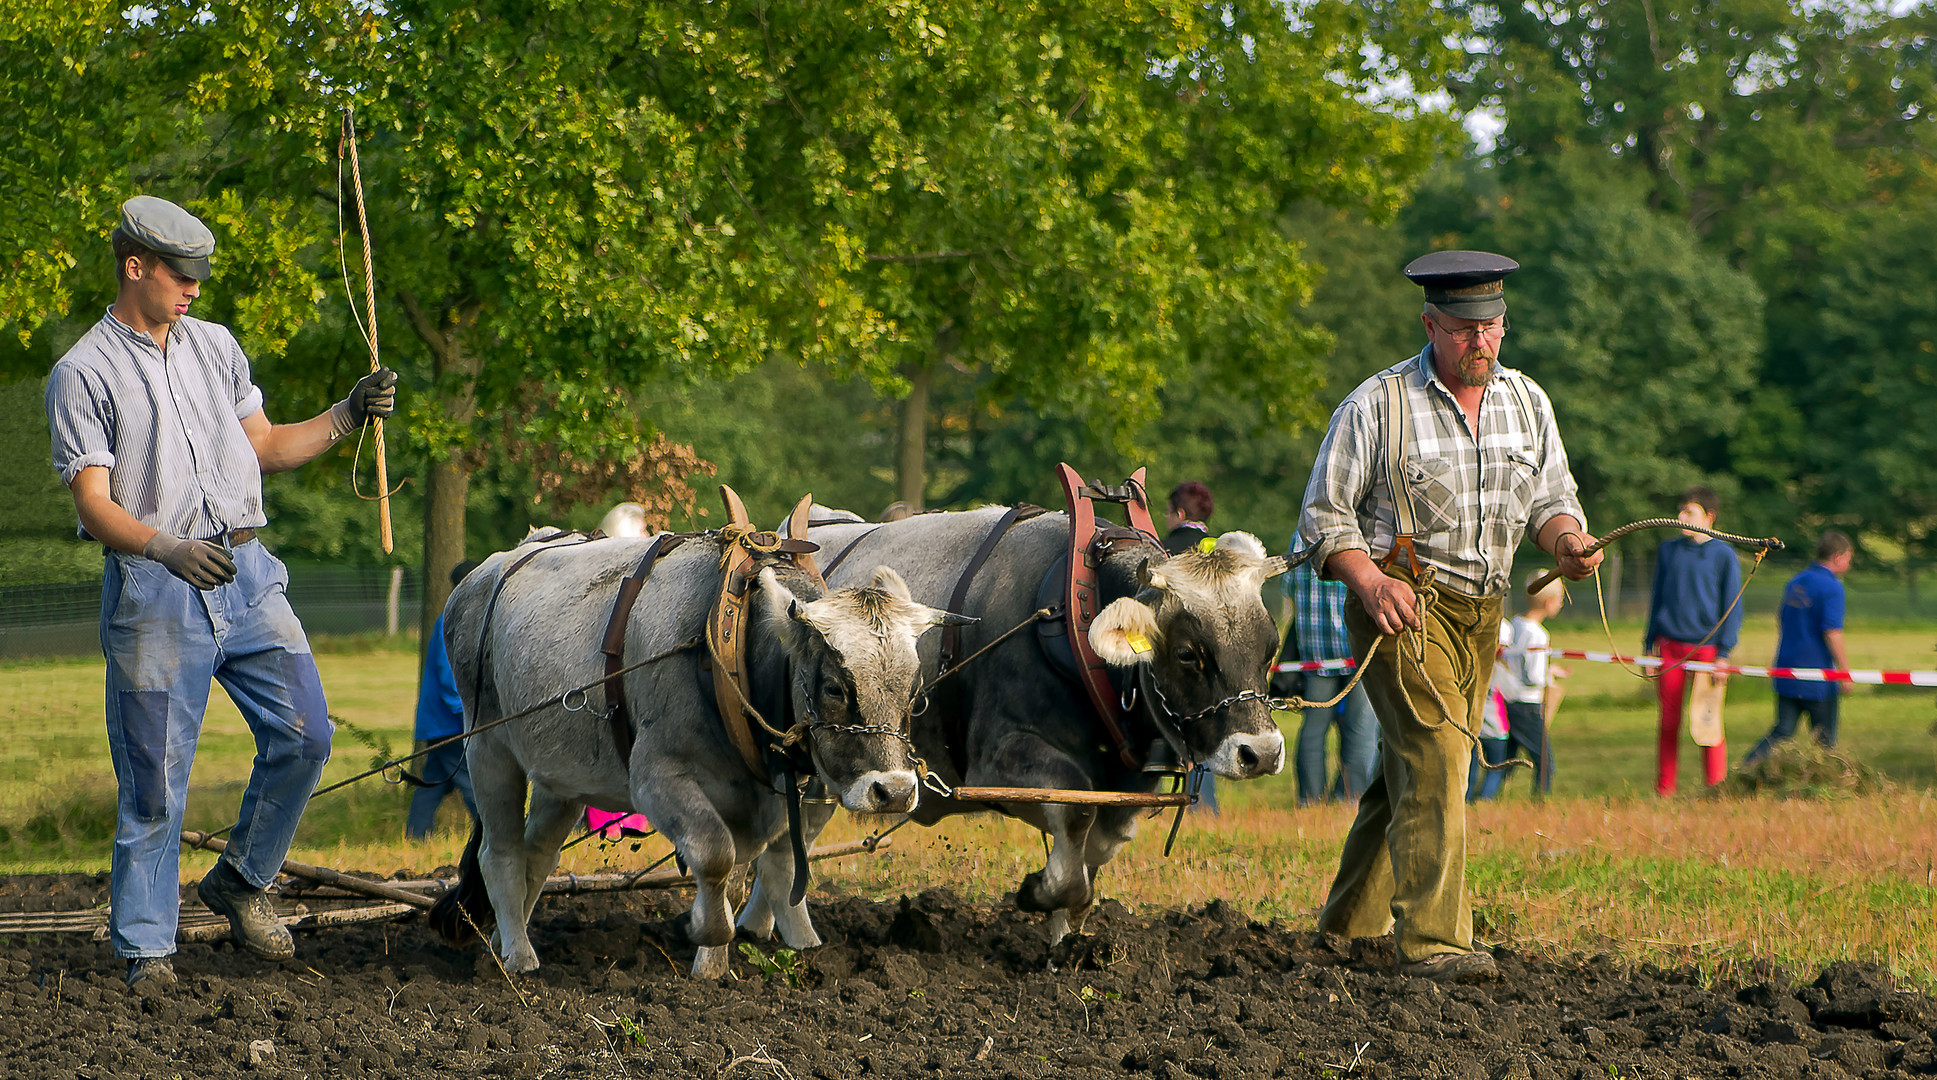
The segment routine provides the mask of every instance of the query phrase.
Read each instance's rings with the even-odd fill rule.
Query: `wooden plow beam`
[[[279,917],[279,922],[293,930],[319,929],[365,922],[402,918],[431,907],[454,882],[442,879],[396,882],[373,881],[294,861],[285,861],[283,871],[299,880],[283,891],[285,896],[321,899],[338,898],[386,898],[392,902],[372,906],[314,911],[301,910]],[[693,882],[689,875],[670,869],[647,873],[567,874],[547,878],[544,893],[571,894],[682,887]],[[90,933],[98,940],[106,939],[108,914],[106,907],[81,911],[0,913],[0,934]],[[184,914],[177,935],[179,942],[210,942],[229,937],[230,928],[226,918],[198,914]],[[808,854],[811,861],[838,858],[888,848],[893,842],[885,836],[871,847],[861,840],[817,847]],[[199,833],[183,833],[184,844],[219,851],[225,846],[221,840]]]
[[[959,786],[952,789],[951,797],[960,801],[977,802],[1020,803],[1145,807],[1176,807],[1190,805],[1191,799],[1187,793],[1147,793],[1003,787],[975,787]]]

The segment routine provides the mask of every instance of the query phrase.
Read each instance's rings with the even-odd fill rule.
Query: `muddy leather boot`
[[[131,988],[144,983],[158,986],[176,983],[176,977],[170,957],[142,957],[131,960],[126,979],[127,985]]]
[[[264,890],[253,887],[225,859],[218,859],[214,867],[198,884],[197,895],[211,911],[229,918],[234,941],[256,955],[267,960],[286,960],[294,956],[293,936],[278,920]]]
[[[1482,951],[1440,953],[1419,962],[1399,964],[1398,971],[1401,976],[1417,977],[1440,982],[1474,983],[1495,980],[1500,975],[1496,962],[1489,953]]]

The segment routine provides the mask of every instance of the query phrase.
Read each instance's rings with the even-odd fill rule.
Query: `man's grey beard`
[[[1496,377],[1498,370],[1497,357],[1489,357],[1487,367],[1478,371],[1470,371],[1463,366],[1458,368],[1456,372],[1456,378],[1466,387],[1483,387],[1487,385]]]

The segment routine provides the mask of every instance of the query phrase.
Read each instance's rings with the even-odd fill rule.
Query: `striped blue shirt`
[[[185,316],[170,330],[166,358],[151,338],[116,319],[110,311],[63,356],[50,374],[45,401],[51,431],[53,463],[69,486],[85,467],[108,467],[110,499],[146,525],[181,537],[207,538],[229,529],[265,526],[259,460],[239,421],[263,409],[263,394],[251,381],[249,362],[226,327]]]

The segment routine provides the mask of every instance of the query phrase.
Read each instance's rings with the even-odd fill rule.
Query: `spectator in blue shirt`
[[[417,706],[414,736],[420,745],[463,733],[464,715],[445,644],[443,614],[439,614],[425,649],[425,661]],[[465,742],[457,741],[431,751],[419,762],[418,771],[429,784],[417,788],[412,797],[406,825],[407,837],[414,840],[427,838],[441,803],[455,789],[473,816],[478,813],[465,755]],[[453,568],[450,579],[454,587],[480,564],[466,559]]]
[[[1774,663],[1775,667],[1849,669],[1843,634],[1845,591],[1840,579],[1850,566],[1854,548],[1845,533],[1826,529],[1818,543],[1814,563],[1787,583],[1778,617],[1778,637]],[[1775,679],[1777,722],[1743,761],[1744,768],[1755,764],[1769,755],[1777,742],[1793,738],[1802,714],[1808,712],[1813,733],[1822,746],[1833,749],[1837,741],[1839,697],[1850,685],[1845,682]]]
[[[1339,728],[1339,769],[1336,782],[1330,784],[1329,797],[1355,805],[1372,780],[1377,757],[1378,722],[1363,686],[1357,686],[1335,707],[1305,709],[1295,752],[1295,770],[1300,806],[1327,800],[1326,739],[1334,723]],[[1309,561],[1282,577],[1282,586],[1293,607],[1291,638],[1292,650],[1305,661],[1353,657],[1344,622],[1344,603],[1349,588],[1342,582],[1321,580]],[[1301,697],[1314,701],[1328,700],[1342,690],[1353,674],[1351,670],[1305,673]],[[1298,537],[1293,536],[1292,551],[1298,550]]]
[[[1726,660],[1737,643],[1743,613],[1737,599],[1742,584],[1738,558],[1728,545],[1699,532],[1688,530],[1660,545],[1656,566],[1643,651],[1664,661],[1657,679],[1659,711],[1657,794],[1671,796],[1677,790],[1679,741],[1686,691],[1686,663]],[[1716,492],[1705,486],[1692,486],[1678,498],[1678,521],[1712,530],[1720,507]],[[1703,749],[1705,784],[1718,785],[1726,775],[1728,759],[1725,741]]]

